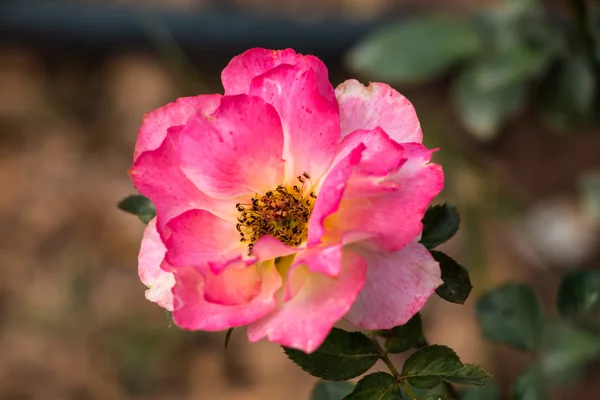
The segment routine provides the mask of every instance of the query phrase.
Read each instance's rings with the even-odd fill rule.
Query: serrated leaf
[[[463,364],[453,350],[445,346],[437,345],[433,345],[422,348],[409,357],[405,363],[402,370],[401,376],[407,379],[408,383],[415,387],[424,388],[430,388],[439,384],[442,380],[451,383],[459,384],[480,385],[485,384],[489,377],[489,374],[479,366],[471,364]]]
[[[511,399],[516,400],[546,400],[548,397],[543,385],[539,366],[536,362],[532,362],[526,369],[516,380],[511,387]]]
[[[385,344],[385,348],[388,353],[399,353],[404,352],[413,348],[422,336],[422,327],[420,315],[417,312],[405,325],[398,326],[386,331],[382,334],[386,339]]]
[[[224,342],[224,347],[227,348],[231,335],[234,329],[235,328],[229,328],[226,334]]]
[[[156,216],[156,210],[154,206],[150,200],[146,197],[141,195],[132,195],[125,198],[118,203],[118,207],[122,210],[136,215],[146,224]]]
[[[308,354],[301,351],[285,347],[284,350],[290,359],[304,370],[312,375],[323,379],[335,381],[351,379],[362,374],[375,364],[378,358],[378,350],[374,343],[366,336],[359,332],[348,332],[334,327],[324,342],[315,352]]]
[[[470,387],[463,389],[460,393],[460,400],[498,400],[500,397],[500,391],[498,385],[494,383],[489,383],[479,387]]]
[[[534,350],[540,345],[544,323],[544,318],[539,300],[531,288],[525,285],[511,283],[488,291],[478,300],[476,308],[478,318],[486,337],[492,340],[504,343],[521,350]]]
[[[471,22],[467,20],[447,15],[428,15],[423,17],[385,27],[371,35],[359,43],[348,55],[347,62],[351,69],[364,74],[373,79],[398,83],[408,83],[421,82],[435,77],[462,60],[476,54],[480,47],[480,40],[476,30]]]
[[[321,380],[315,384],[310,396],[310,400],[341,400],[350,393],[351,393],[354,388],[354,385],[348,382],[340,381],[341,382],[325,381]]]
[[[443,253],[438,251],[430,251],[435,260],[440,264],[441,272],[441,278],[444,283],[436,289],[436,294],[447,301],[459,304],[464,304],[472,289],[472,285],[470,280],[469,273],[466,269],[450,257]]]
[[[400,395],[400,388],[396,379],[392,375],[382,372],[376,372],[362,378],[357,384],[354,390],[348,396],[344,397],[344,400],[397,400]]]
[[[429,207],[426,212],[422,221],[423,227],[422,236],[420,242],[430,250],[445,242],[454,236],[459,229],[460,219],[458,212],[454,206],[445,203]]]
[[[575,317],[584,316],[600,309],[600,270],[579,270],[567,273],[563,278],[559,287],[557,299],[557,307],[562,316],[567,317]]]

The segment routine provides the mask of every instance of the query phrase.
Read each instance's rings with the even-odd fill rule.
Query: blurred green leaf
[[[511,388],[511,399],[516,400],[546,400],[548,397],[544,387],[543,387],[541,374],[539,364],[536,362],[532,362],[513,384]]]
[[[466,20],[446,15],[427,15],[406,22],[389,26],[378,31],[361,42],[348,54],[347,61],[351,69],[366,74],[369,78],[398,83],[408,83],[421,82],[435,77],[462,60],[476,54],[480,47],[480,42],[477,32],[472,24]]]
[[[600,356],[600,337],[596,334],[571,326],[567,322],[558,320],[548,325],[544,332],[543,344],[540,352],[538,360],[544,382],[549,382],[555,386],[569,382],[581,376],[586,366],[591,362]]]
[[[521,350],[534,350],[539,346],[542,335],[542,331],[544,324],[544,318],[539,300],[533,291],[529,286],[517,284],[507,284],[498,288],[493,289],[485,293],[477,302],[477,314],[485,336],[492,340],[504,343]]]
[[[567,273],[563,278],[559,287],[557,299],[557,307],[563,317],[571,317],[584,316],[594,311],[600,310],[600,270],[578,270]]]
[[[146,224],[156,216],[156,210],[154,206],[150,200],[146,197],[141,195],[132,195],[125,198],[119,202],[118,207],[122,210],[136,215]]]
[[[544,123],[553,129],[560,130],[567,129],[577,119],[586,116],[591,110],[597,87],[597,82],[593,70],[588,61],[583,55],[568,57],[562,60],[550,76],[545,87],[543,100],[541,104],[541,112]]]
[[[374,343],[366,336],[359,332],[348,332],[334,327],[324,342],[315,352],[308,354],[298,350],[284,347],[284,351],[290,359],[304,370],[312,375],[323,379],[335,381],[351,379],[365,372],[374,365],[378,358],[378,350]]]
[[[588,171],[581,176],[580,183],[580,194],[582,198],[583,205],[586,215],[598,222],[600,222],[600,171]]]
[[[450,383],[476,385],[483,385],[489,379],[489,374],[479,366],[470,364],[463,364],[453,350],[445,346],[437,345],[433,345],[422,348],[409,357],[405,363],[402,370],[401,376],[406,379],[410,385],[420,388],[430,388],[439,384],[442,380]]]
[[[386,351],[390,353],[399,353],[407,351],[414,347],[422,336],[422,327],[420,315],[417,312],[405,325],[397,326],[385,332],[382,336],[386,337],[385,346]]]
[[[435,260],[439,263],[441,271],[441,278],[444,283],[436,289],[436,294],[447,301],[458,304],[464,304],[471,291],[472,287],[468,271],[465,268],[450,257],[439,251],[430,251]]]
[[[397,400],[400,396],[400,388],[397,381],[392,375],[382,372],[376,372],[362,378],[357,384],[353,392],[344,398],[344,400]]]
[[[423,225],[422,236],[420,242],[430,250],[445,242],[454,236],[459,229],[460,217],[456,208],[448,203],[444,203],[429,207],[426,212],[422,221]]]
[[[479,387],[470,387],[463,389],[460,393],[460,400],[498,400],[500,397],[500,391],[498,385],[494,383],[489,383]]]
[[[455,400],[448,396],[441,394],[434,394],[436,395],[431,395],[424,399],[427,400]]]
[[[341,400],[350,393],[351,393],[354,388],[354,385],[348,382],[340,381],[342,382],[324,381],[322,380],[316,383],[311,393],[310,400]]]

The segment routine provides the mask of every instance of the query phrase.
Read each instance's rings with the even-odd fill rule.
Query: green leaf
[[[420,242],[430,250],[445,242],[454,236],[459,229],[460,219],[458,212],[454,206],[445,203],[429,207],[426,212],[422,221],[423,227],[422,236]]]
[[[521,350],[533,350],[537,348],[541,340],[544,318],[539,300],[530,287],[523,285],[510,283],[487,292],[477,302],[477,314],[485,336],[492,340],[504,343]]]
[[[513,384],[510,390],[511,394],[510,398],[514,400],[546,400],[548,397],[542,383],[542,379],[539,366],[536,362],[532,362]]]
[[[436,289],[436,294],[447,301],[459,304],[464,304],[471,291],[472,287],[468,271],[454,260],[450,257],[443,253],[438,251],[430,251],[435,260],[440,264],[441,272],[441,278],[444,283]]]
[[[572,381],[582,375],[587,365],[600,356],[600,336],[581,329],[576,328],[563,321],[558,320],[548,325],[544,332],[543,342],[541,348],[538,360],[544,382],[549,382],[553,385],[559,385]]]
[[[146,224],[156,216],[156,210],[154,206],[150,200],[146,197],[141,195],[130,195],[118,203],[118,207],[122,210],[136,215]]]
[[[401,376],[407,379],[408,383],[415,387],[424,388],[430,388],[439,384],[442,380],[451,383],[460,384],[481,385],[485,384],[489,377],[489,374],[479,366],[470,364],[463,364],[453,350],[445,346],[437,345],[433,345],[422,348],[409,357],[405,363],[402,370]]]
[[[390,353],[399,353],[404,352],[413,348],[422,336],[422,327],[420,315],[417,313],[404,325],[394,327],[390,330],[385,331],[381,334],[386,338],[385,345],[386,351]]]
[[[459,62],[477,53],[480,47],[480,41],[476,29],[469,21],[459,18],[446,15],[427,15],[407,22],[386,27],[374,33],[358,44],[348,55],[347,62],[350,68],[364,74],[373,79],[399,83],[409,83],[420,82],[433,78]]]
[[[462,390],[460,394],[460,400],[498,400],[500,397],[500,391],[498,385],[494,383],[489,383],[479,387],[469,387]]]
[[[582,174],[580,178],[579,193],[582,199],[583,207],[585,215],[592,219],[596,222],[600,222],[600,170],[591,170]]]
[[[231,335],[234,329],[235,328],[229,328],[226,334],[224,344],[225,348],[227,348]]]
[[[558,290],[557,303],[558,309],[562,316],[567,317],[573,317],[584,316],[594,311],[600,310],[600,270],[578,270],[567,273],[562,280]]]
[[[431,395],[424,399],[427,400],[455,400],[450,397],[445,395],[437,394],[433,395]]]
[[[348,382],[340,381],[341,382],[324,381],[322,380],[316,383],[311,393],[310,400],[340,400],[349,394],[354,389],[354,385]]]
[[[313,354],[307,354],[301,351],[284,347],[284,351],[293,362],[312,375],[323,379],[336,381],[351,379],[365,372],[374,365],[378,358],[378,350],[374,343],[366,336],[359,332],[348,332],[334,327],[322,345]]]
[[[344,398],[344,400],[397,400],[400,396],[400,388],[397,381],[392,375],[382,372],[376,372],[362,378],[357,384],[353,392]]]

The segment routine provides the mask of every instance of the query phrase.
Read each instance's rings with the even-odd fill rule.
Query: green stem
[[[401,375],[388,356],[388,353],[382,348],[378,342],[376,337],[374,336],[370,338],[378,349],[379,357],[384,363],[388,368],[392,374],[397,380],[399,384],[403,387],[412,400],[417,400],[414,394],[408,385],[404,381],[401,377]]]

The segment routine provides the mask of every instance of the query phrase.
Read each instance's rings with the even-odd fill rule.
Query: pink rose
[[[326,67],[317,57],[297,54],[292,50],[275,51],[257,48],[233,58],[221,75],[226,93],[183,98],[145,115],[139,133],[130,174],[136,188],[156,205],[157,216],[146,228],[139,257],[139,276],[149,288],[145,297],[172,312],[174,322],[183,329],[213,331],[246,325],[249,341],[264,339],[309,352],[318,348],[336,322],[343,318],[365,329],[388,329],[407,322],[441,283],[439,265],[418,241],[422,228],[421,220],[430,201],[444,187],[441,167],[429,162],[433,152],[422,145],[422,134],[416,112],[408,100],[386,84],[372,83],[367,87],[351,79],[332,89]]]

